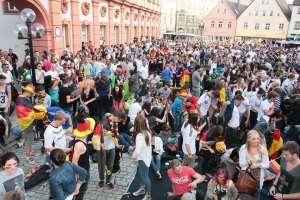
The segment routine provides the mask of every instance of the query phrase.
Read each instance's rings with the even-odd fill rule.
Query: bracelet
[[[69,127],[73,126],[73,124],[69,124]]]

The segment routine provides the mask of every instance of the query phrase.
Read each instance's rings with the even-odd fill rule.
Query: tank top
[[[5,90],[6,87],[10,87],[8,86],[4,87],[1,91],[0,89],[0,108],[5,108],[7,104],[8,101],[8,97]]]
[[[59,88],[57,85],[56,90],[52,90],[50,87],[49,89],[48,93],[49,91],[49,95],[51,98],[51,100],[58,102],[59,102],[58,97]]]
[[[74,148],[77,142],[81,142],[85,145],[86,149],[85,153],[81,155],[80,156],[77,163],[79,164],[77,165],[83,168],[88,172],[89,172],[90,166],[89,158],[89,154],[88,145],[84,142],[80,140],[75,140],[74,143]]]

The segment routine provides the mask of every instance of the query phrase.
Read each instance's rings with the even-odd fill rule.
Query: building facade
[[[267,41],[285,40],[286,39],[289,23],[291,16],[291,11],[285,0],[253,0],[247,8],[238,18],[237,20],[236,35],[235,40],[248,40],[250,39],[260,41],[264,40]]]
[[[203,35],[204,21],[204,17],[218,4],[219,0],[200,0],[202,1],[196,0],[178,0],[177,6],[176,17],[176,32],[181,31],[201,36]]]
[[[205,23],[204,32],[204,39],[206,40],[223,41],[234,40],[235,36],[236,28],[237,18],[247,7],[247,5],[245,5],[241,4],[239,0],[235,2],[226,0],[221,0],[212,10],[208,15],[206,15],[204,22]]]
[[[24,45],[27,41],[18,40],[16,36],[12,34],[11,27],[17,22],[22,22],[19,11],[25,8],[31,8],[36,14],[36,18],[35,23],[41,23],[45,28],[45,33],[41,39],[35,39],[33,43],[34,49],[40,52],[45,50],[54,49],[59,55],[66,47],[66,45],[70,45],[72,52],[76,52],[81,49],[81,42],[92,41],[95,47],[99,47],[101,38],[109,45],[118,44],[125,42],[132,42],[134,37],[147,36],[151,37],[159,35],[160,19],[160,8],[161,0],[67,0],[63,0],[59,1],[55,0],[7,0],[9,1],[0,0],[2,11],[2,14],[0,10],[0,18],[3,27],[9,27],[6,29],[1,29],[0,34],[5,36],[0,38],[1,48],[7,50],[10,48],[17,49],[20,53],[24,54]],[[8,44],[7,38],[10,39]]]
[[[291,5],[292,13],[292,14],[289,26],[287,37],[289,39],[294,39],[296,35],[297,40],[299,40],[300,38],[300,0],[294,0]]]
[[[177,4],[177,0],[163,0],[161,3],[161,19],[160,30],[160,34],[162,37],[164,33],[169,32],[176,32],[176,14]]]

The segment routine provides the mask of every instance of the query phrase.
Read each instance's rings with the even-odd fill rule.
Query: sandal
[[[160,173],[158,172],[156,175],[157,179],[160,180],[162,179],[162,177]]]

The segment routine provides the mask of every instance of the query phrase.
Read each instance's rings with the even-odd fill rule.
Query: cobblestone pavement
[[[120,163],[121,168],[121,172],[113,175],[112,180],[116,180],[115,187],[114,191],[109,190],[106,184],[101,191],[98,187],[99,178],[98,171],[97,163],[92,163],[90,171],[91,179],[89,183],[88,190],[84,198],[86,200],[120,200],[123,195],[127,190],[135,174],[137,168],[137,164],[131,160],[128,154],[124,153]],[[36,166],[28,164],[25,160],[25,147],[19,148],[17,147],[17,143],[20,139],[13,135],[6,141],[8,150],[16,153],[20,160],[20,167],[24,169],[25,174],[34,168]],[[36,200],[34,199],[44,200],[49,199],[49,187],[47,186],[45,187],[42,185],[48,181],[45,181],[26,191],[28,196],[29,200]],[[32,150],[34,152],[40,152],[40,151],[42,145],[42,141],[35,141]],[[36,161],[37,165],[43,160],[43,155],[39,156],[31,157]],[[12,122],[17,118],[14,112],[10,118]]]

